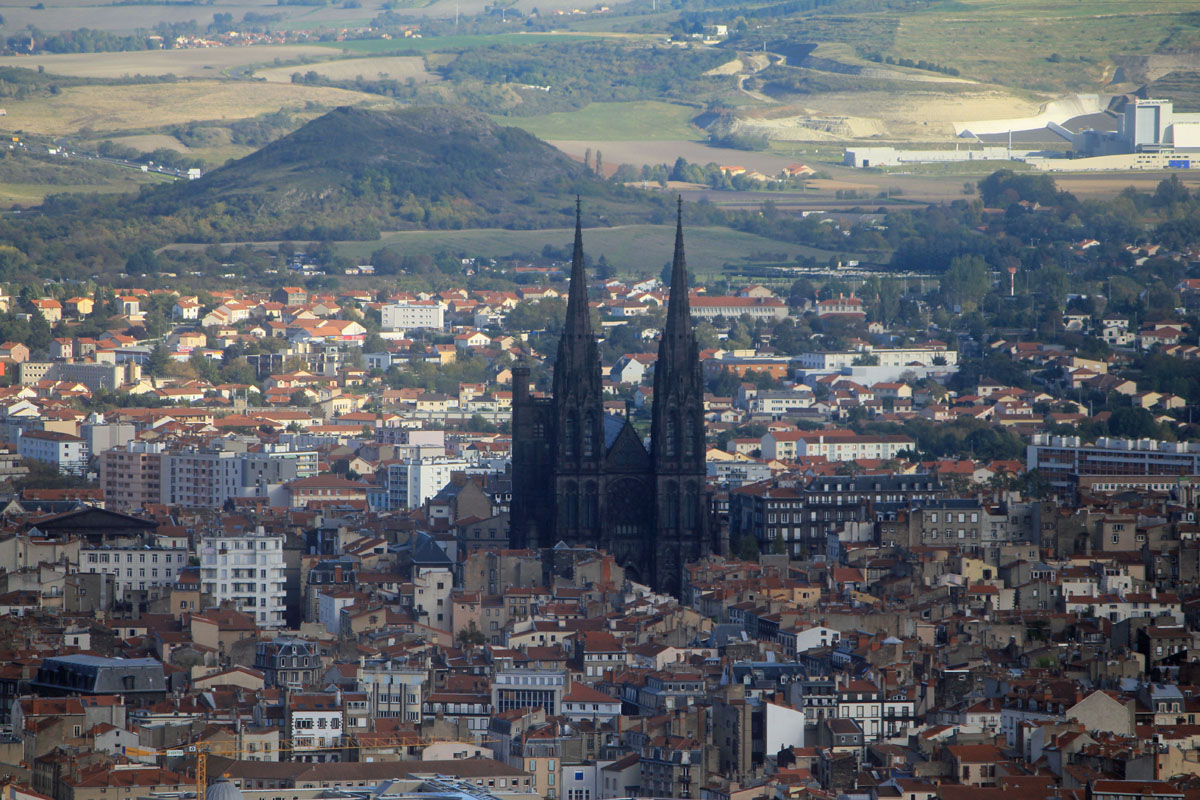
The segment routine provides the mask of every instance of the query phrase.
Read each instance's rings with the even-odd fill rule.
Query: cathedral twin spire
[[[694,359],[698,354],[693,354],[695,339],[691,320],[689,296],[689,281],[684,252],[682,221],[682,200],[680,196],[677,207],[677,226],[666,321],[660,345],[659,360],[672,367],[687,366],[681,359]]]
[[[599,352],[591,321],[582,240],[581,201],[576,199],[576,221],[566,316],[560,342],[554,380],[555,396],[564,399],[573,396],[582,400],[601,393]],[[691,394],[698,390],[699,372],[698,353],[690,315],[689,282],[684,250],[682,219],[682,197],[677,200],[677,223],[666,320],[659,347],[655,384],[675,394],[681,391]]]
[[[554,381],[555,396],[564,397],[574,394],[586,395],[601,392],[599,353],[591,322],[582,239],[581,216],[581,202],[577,197],[575,234],[566,315],[560,341]]]

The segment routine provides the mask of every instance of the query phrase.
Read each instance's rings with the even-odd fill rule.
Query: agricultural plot
[[[72,87],[50,97],[6,103],[7,115],[0,120],[5,131],[56,135],[74,134],[86,129],[96,132],[136,131],[199,120],[230,120],[243,119],[284,108],[303,109],[308,102],[330,107],[345,105],[389,106],[392,102],[383,98],[339,89],[265,83],[197,81],[193,82],[139,85]]]
[[[308,58],[327,58],[330,54],[328,48],[312,45],[284,45],[276,46],[223,47],[219,48],[156,50],[106,53],[44,54],[32,56],[0,56],[0,67],[44,68],[47,73],[90,78],[119,78],[138,75],[159,76],[171,74],[181,77],[220,77],[233,68]]]
[[[245,0],[212,5],[173,3],[119,5],[93,0],[45,0],[39,3],[5,3],[0,11],[4,15],[6,31],[15,32],[31,25],[41,30],[51,32],[89,28],[128,34],[141,29],[150,29],[160,23],[183,23],[194,21],[202,28],[211,22],[213,13],[229,13],[239,20],[249,13],[279,18],[272,25],[279,27],[298,28],[339,23],[364,24],[383,10],[384,0],[360,0],[362,7],[350,10],[341,7],[341,3],[322,6],[280,5],[273,0]]]
[[[600,141],[621,141],[638,140],[645,141],[702,139],[703,133],[689,122],[698,110],[674,104],[652,101],[637,102],[592,103],[580,110],[525,117],[497,117],[497,122],[522,128],[541,138],[549,140]]]

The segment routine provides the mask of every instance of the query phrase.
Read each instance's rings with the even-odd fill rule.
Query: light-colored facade
[[[422,718],[422,704],[428,688],[426,682],[427,672],[422,666],[406,664],[399,660],[383,659],[367,659],[360,668],[359,689],[367,693],[372,717],[399,718],[409,722],[420,723]]]
[[[953,366],[958,364],[958,352],[942,346],[933,346],[902,348],[873,348],[868,346],[860,350],[851,350],[828,352],[813,352],[805,353],[800,356],[800,365],[802,369],[817,370],[833,370],[853,366],[857,360],[877,360],[880,367],[900,367],[916,365],[923,366]]]
[[[444,306],[436,301],[418,301],[420,300],[384,305],[381,311],[382,323],[382,329],[390,331],[424,328],[444,329]]]
[[[156,443],[134,442],[127,446],[108,449],[99,454],[100,481],[107,506],[112,509],[126,511],[140,508],[146,503],[159,503],[161,498],[162,446]]]
[[[167,548],[143,546],[86,548],[80,552],[78,568],[80,572],[93,573],[107,573],[113,576],[115,599],[122,600],[127,593],[171,586],[177,581],[179,572],[187,565],[188,551],[184,548]]]
[[[470,466],[465,459],[438,457],[425,457],[404,460],[398,463],[389,464],[387,468],[386,485],[388,506],[392,509],[409,509],[421,506],[449,483],[453,472],[464,471]]]
[[[220,508],[230,497],[238,496],[241,488],[241,463],[236,452],[224,451],[188,449],[180,451],[164,453],[162,457],[161,502],[188,507]]]
[[[30,430],[23,432],[18,441],[18,452],[22,458],[34,460],[55,466],[59,472],[80,475],[87,471],[88,454],[85,441],[80,437],[65,433],[50,431]]]
[[[282,627],[285,622],[285,568],[282,536],[255,533],[237,536],[206,536],[201,538],[199,552],[201,563],[201,584],[203,593],[210,595],[215,604],[225,601],[233,601],[238,609],[253,616],[261,627]]]
[[[179,451],[168,451],[161,454],[160,503],[193,507],[220,508],[230,497],[267,497],[271,488],[295,480],[317,476],[317,452],[309,450],[288,451],[281,449],[264,452],[187,448]]]
[[[720,317],[735,319],[747,314],[754,319],[781,320],[787,317],[789,312],[786,303],[774,297],[710,297],[702,295],[693,295],[689,302],[692,318],[711,320]]]
[[[1155,476],[1174,477],[1200,475],[1200,443],[1166,442],[1149,439],[1134,440],[1100,436],[1094,443],[1086,443],[1078,437],[1035,434],[1027,448],[1027,469],[1040,471],[1059,492],[1071,492],[1075,476]]]

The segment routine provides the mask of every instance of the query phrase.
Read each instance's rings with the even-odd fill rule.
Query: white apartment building
[[[202,536],[199,549],[202,592],[210,596],[214,605],[227,600],[234,602],[238,609],[254,617],[261,627],[282,627],[285,623],[285,568],[283,552],[283,536],[258,533],[251,534]]]
[[[911,438],[901,435],[861,435],[815,431],[770,431],[761,438],[762,457],[769,460],[793,460],[804,457],[824,457],[829,461],[854,461],[864,459],[886,460],[895,458],[899,452],[913,447],[916,443]]]
[[[161,458],[160,503],[196,507],[220,508],[230,497],[267,497],[271,488],[296,479],[312,477],[318,473],[317,454],[314,450],[294,450],[273,446],[263,452],[246,452],[189,448],[183,450],[163,452]]]
[[[132,591],[145,591],[174,584],[180,571],[187,565],[188,553],[187,548],[170,548],[146,546],[106,546],[80,550],[77,571],[89,573],[106,573],[112,576],[115,599],[122,600]]]
[[[408,459],[388,465],[386,480],[387,501],[389,509],[398,510],[417,508],[434,496],[449,482],[454,471],[465,471],[470,466],[465,459],[442,457],[424,457]]]
[[[22,432],[18,440],[18,452],[21,457],[53,465],[62,473],[81,475],[86,472],[89,455],[85,441],[80,437],[60,432],[39,430],[28,430]]]
[[[414,300],[400,303],[387,304],[381,309],[382,327],[384,331],[392,331],[425,328],[444,329],[444,307],[440,302],[432,300]]]
[[[163,453],[161,465],[162,472],[160,487],[162,503],[190,507],[220,508],[228,499],[239,495],[242,481],[242,465],[237,453],[229,451],[188,449],[181,451]]]
[[[941,345],[901,348],[875,348],[868,345],[860,349],[829,352],[815,352],[803,353],[800,357],[800,368],[811,370],[834,370],[852,366],[861,359],[877,360],[879,367],[901,367],[917,365],[925,367],[938,366],[953,366],[958,364],[958,352]]]

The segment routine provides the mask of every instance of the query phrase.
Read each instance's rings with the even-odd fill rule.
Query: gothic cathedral
[[[576,229],[566,317],[555,363],[552,397],[532,397],[529,388],[529,367],[522,365],[513,370],[513,495],[511,507],[511,537],[514,548],[548,548],[560,543],[601,548],[612,554],[632,579],[665,593],[679,595],[684,585],[684,565],[716,550],[706,480],[703,386],[698,348],[691,321],[680,202],[667,315],[655,365],[650,448],[646,447],[627,416],[604,414],[600,356],[590,317],[578,203]]]

